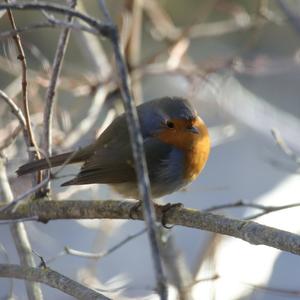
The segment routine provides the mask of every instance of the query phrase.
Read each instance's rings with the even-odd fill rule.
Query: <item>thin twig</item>
[[[26,123],[26,129],[28,133],[28,137],[29,141],[28,142],[31,148],[30,155],[30,159],[40,159],[40,155],[39,153],[37,144],[32,130],[30,117],[28,101],[27,80],[27,64],[25,55],[21,40],[19,35],[15,34],[13,37],[18,53],[18,57],[17,57],[21,64],[22,74],[22,98],[24,110],[25,119]],[[8,16],[13,30],[17,29],[13,15],[10,9],[7,9]],[[41,179],[41,172],[37,179],[39,183]]]
[[[0,225],[6,225],[10,224],[23,222],[34,221],[38,221],[39,217],[38,219],[38,216],[32,216],[34,217],[29,217],[16,220],[10,220],[0,221]]]
[[[35,267],[35,263],[33,258],[31,254],[31,247],[24,224],[22,223],[12,223],[10,227],[11,234],[15,244],[22,266],[27,267]],[[8,203],[13,200],[13,195],[9,184],[3,159],[0,159],[0,190],[3,197],[4,203]],[[42,300],[43,296],[39,284],[34,282],[26,281],[25,283],[27,294],[29,299],[36,300]]]
[[[15,140],[19,134],[22,130],[22,127],[23,126],[19,125],[13,130],[13,132],[6,137],[3,141],[0,146],[0,152],[11,145]]]
[[[249,203],[242,200],[238,200],[238,201],[232,203],[228,203],[219,205],[212,206],[206,209],[203,209],[203,211],[208,212],[210,212],[218,210],[230,208],[247,207],[255,208],[257,209],[264,210],[267,208],[264,206],[259,204],[253,203]]]
[[[20,124],[22,127],[25,136],[26,135],[27,137],[26,123],[25,118],[21,110],[20,109],[14,102],[4,91],[0,90],[0,96],[8,105],[12,113],[16,116],[20,123]],[[24,139],[27,141],[27,138]]]
[[[184,255],[177,245],[174,237],[171,231],[167,231],[165,228],[161,228],[161,235],[163,236],[162,240],[164,241],[161,245],[161,252],[163,256],[164,265],[167,271],[169,283],[177,289],[178,299],[183,300],[188,300],[193,299],[192,294],[192,289],[188,287],[192,284],[193,278],[191,272]]]
[[[289,157],[299,166],[300,166],[300,156],[295,153],[287,144],[278,130],[274,129],[271,129],[271,133],[276,143],[283,152]]]
[[[24,199],[40,190],[42,188],[46,186],[50,179],[50,173],[48,176],[39,183],[30,189],[27,190],[22,194],[13,199],[13,200],[4,206],[1,207],[0,210],[1,211],[9,210],[14,207],[15,210],[17,208],[17,204],[21,202]]]
[[[295,9],[291,9],[288,4],[288,2],[281,0],[276,0],[276,2],[279,7],[284,13],[293,27],[297,32],[299,35],[300,31],[300,18],[297,14]]]
[[[55,256],[51,258],[46,261],[47,264],[51,263],[57,259],[59,257],[65,256],[66,255],[70,255],[91,259],[99,259],[111,254],[117,250],[130,241],[138,237],[146,232],[146,229],[142,229],[142,230],[132,235],[130,235],[126,238],[109,249],[103,252],[97,253],[93,253],[80,251],[75,249],[73,249],[67,246],[65,246],[63,251],[60,252]],[[0,223],[1,225],[1,220]]]
[[[76,250],[66,246],[64,249],[65,253],[70,255],[87,258],[94,259],[99,259],[111,254],[130,241],[138,237],[143,234],[147,231],[146,229],[142,229],[142,230],[132,235],[130,235],[126,238],[109,249],[103,252],[99,253],[92,253],[80,251]]]
[[[80,33],[74,37],[79,37],[80,47],[79,47],[83,55],[86,59],[91,67],[94,71],[96,77],[100,82],[104,82],[111,77],[112,71],[112,65],[109,60],[108,53],[106,53],[101,43],[101,39],[100,39],[95,35],[88,34],[88,32],[80,31]],[[80,1],[78,5],[79,10],[84,13],[88,12],[87,11],[84,5],[88,5],[86,1]],[[78,20],[75,21],[79,23]]]
[[[43,131],[44,144],[43,147],[46,157],[50,157],[52,153],[52,128],[53,114],[53,110],[55,99],[55,95],[57,91],[57,83],[60,75],[65,54],[69,39],[70,33],[70,29],[66,28],[61,32],[53,63],[51,76],[48,88],[46,92],[45,99],[44,117],[43,124],[44,124]],[[70,0],[70,8],[74,9],[78,0]],[[68,15],[66,17],[66,22],[72,23],[72,16]],[[46,193],[50,186],[50,182],[48,182],[46,188],[42,191]],[[46,177],[49,176],[49,170],[46,170],[45,173]]]
[[[198,284],[201,283],[209,281],[214,281],[219,279],[220,277],[219,273],[208,277],[197,279],[188,287],[190,288],[194,287],[193,286]]]
[[[278,211],[292,208],[300,206],[300,203],[293,203],[295,204],[290,204],[276,207],[272,206],[265,206],[264,208],[260,208],[264,210],[260,213],[254,214],[244,218],[246,220],[250,220],[255,219],[268,214],[274,212]]]
[[[129,66],[129,71],[131,74],[131,69],[134,68],[140,64],[141,56],[142,37],[143,5],[143,1],[138,0],[134,0],[127,3],[128,7],[127,11],[129,11],[126,15],[124,12],[123,17],[127,18],[128,13],[130,22],[129,27],[130,35],[128,40],[128,44],[125,50],[127,51],[125,53],[127,61],[127,65]],[[135,75],[137,78],[132,77],[132,90],[133,98],[137,104],[142,103],[142,97],[143,95],[142,86],[138,72],[135,72]]]
[[[92,34],[97,35],[99,34],[98,30],[97,30],[93,28],[78,24],[75,24],[61,20],[54,19],[52,23],[46,22],[40,22],[31,24],[27,26],[16,28],[18,29],[4,31],[0,33],[0,40],[3,39],[11,37],[16,34],[22,33],[25,32],[29,32],[37,29],[58,28],[71,29],[77,31],[84,31]]]
[[[90,106],[86,117],[82,121],[78,123],[76,127],[71,131],[63,142],[63,147],[68,148],[72,146],[83,136],[88,132],[99,118],[99,114],[101,110],[102,106],[106,99],[108,95],[113,89],[116,85],[112,83],[112,84],[105,85],[98,88],[96,93]],[[107,114],[106,119],[112,120],[111,118],[114,113]]]
[[[116,88],[116,84],[111,82],[103,84],[98,84],[87,114],[82,120],[66,137],[62,145],[63,148],[69,148],[71,147],[90,130],[99,119],[99,115],[104,103],[111,92]],[[95,75],[99,82],[106,82],[112,71],[111,65],[97,36],[88,34],[85,32],[80,32],[80,34],[75,37],[79,37],[80,49],[95,71]],[[101,123],[100,131],[108,125],[112,121],[115,116],[115,111],[111,108],[107,113],[104,119]],[[80,1],[78,9],[83,12],[86,12],[83,1]]]
[[[267,206],[255,203],[250,203],[239,200],[239,201],[232,203],[225,204],[213,206],[203,210],[205,212],[210,212],[218,210],[242,207],[247,208],[247,207],[262,210],[262,212],[248,216],[242,219],[246,220],[251,220],[265,215],[274,212],[278,211],[292,208],[300,206],[300,203],[295,203],[279,206]]]
[[[245,282],[242,282],[242,284],[246,285],[252,288],[253,289],[260,290],[264,292],[272,293],[278,296],[281,295],[285,297],[283,298],[290,297],[295,297],[299,299],[300,294],[300,290],[296,290],[285,288],[270,287],[261,285],[253,284]]]
[[[57,84],[60,74],[65,53],[69,38],[70,33],[70,29],[66,27],[62,32],[60,36],[53,63],[51,77],[49,81],[49,85],[45,97],[44,122],[44,149],[46,156],[50,157],[52,152],[51,146],[52,142],[51,143],[52,135],[52,122],[53,116],[52,118],[54,103],[55,95],[57,91]],[[66,18],[66,22],[72,23],[72,16],[68,15]],[[72,0],[70,6],[73,9],[76,5],[76,0]]]
[[[12,277],[10,281],[9,279],[9,288],[7,289],[8,291],[5,296],[5,294],[4,293],[3,299],[14,300],[13,294],[14,288],[14,280]],[[9,264],[10,262],[9,256],[5,248],[1,243],[0,246],[0,252],[3,263],[5,263]]]
[[[27,282],[31,281],[43,283],[53,288],[56,288],[64,293],[74,297],[75,299],[90,300],[111,300],[107,297],[94,290],[87,287],[57,272],[49,268],[38,268],[24,267],[16,265],[8,264],[0,264],[0,277],[23,279],[27,281]]]
[[[40,2],[36,3],[37,2],[29,2],[27,3],[18,3],[0,4],[0,11],[5,9],[20,10],[35,10],[39,11],[43,10],[50,11],[79,18],[80,19],[98,30],[98,32],[104,36],[108,36],[110,33],[112,28],[111,25],[100,22],[96,19],[89,16],[78,11],[71,9],[66,6],[61,5],[52,3],[52,4]]]
[[[111,41],[115,57],[120,80],[121,84],[120,88],[125,109],[130,138],[135,164],[135,168],[137,175],[140,198],[143,204],[146,226],[147,226],[151,249],[154,262],[155,272],[158,292],[162,300],[166,300],[168,297],[167,281],[164,272],[160,252],[158,234],[158,228],[155,222],[156,220],[154,206],[151,197],[150,185],[144,150],[142,137],[136,108],[130,94],[128,83],[127,72],[123,59],[119,45],[119,40],[117,28],[113,25],[112,20],[105,4],[105,0],[98,0],[106,19],[114,29],[108,37]]]
[[[38,191],[42,188],[47,185],[50,180],[51,179],[55,178],[57,174],[63,170],[73,157],[77,154],[79,150],[75,151],[74,151],[54,173],[49,173],[47,177],[39,183],[30,189],[26,191],[22,194],[18,196],[9,203],[8,204],[1,207],[0,206],[0,211],[10,210],[12,207],[14,212],[17,206],[21,201],[34,193]],[[51,168],[51,163],[48,159],[48,162],[49,168]],[[46,161],[48,158],[46,156]]]

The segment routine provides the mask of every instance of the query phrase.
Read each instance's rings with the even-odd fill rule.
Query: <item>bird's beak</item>
[[[195,126],[193,126],[187,129],[187,130],[192,133],[195,134],[199,134],[199,129]]]

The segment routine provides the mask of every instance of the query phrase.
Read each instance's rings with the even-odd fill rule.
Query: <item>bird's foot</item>
[[[181,203],[168,203],[164,205],[163,204],[161,211],[162,212],[161,223],[164,228],[169,229],[173,228],[174,225],[168,226],[166,221],[167,217],[167,215],[170,211],[171,210],[175,208],[182,208],[185,206]]]
[[[130,209],[129,214],[130,219],[135,219],[134,216],[134,215],[138,213],[138,211],[141,207],[142,205],[142,201],[139,200],[134,206]]]

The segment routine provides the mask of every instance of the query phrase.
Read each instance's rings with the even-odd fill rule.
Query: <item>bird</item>
[[[181,189],[196,179],[203,169],[208,159],[210,151],[210,139],[208,129],[204,122],[198,115],[195,109],[189,101],[180,97],[163,97],[145,102],[137,106],[138,117],[140,124],[151,189],[153,198],[158,198]],[[48,169],[66,164],[83,163],[79,172],[74,178],[62,184],[61,186],[95,184],[107,184],[124,197],[139,200],[138,186],[128,128],[125,113],[115,118],[112,122],[94,142],[78,150],[56,155],[45,159],[41,159],[24,164],[16,171],[19,176],[40,170]]]

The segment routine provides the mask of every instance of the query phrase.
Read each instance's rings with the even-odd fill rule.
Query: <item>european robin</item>
[[[178,97],[164,97],[141,104],[137,108],[142,134],[152,193],[154,199],[173,192],[184,187],[196,178],[204,167],[210,153],[210,140],[207,127],[190,103],[186,100]],[[64,164],[69,164],[83,162],[81,169],[75,178],[62,184],[61,186],[91,184],[109,184],[123,196],[131,198],[138,199],[137,181],[125,114],[121,114],[113,121],[94,143],[76,151],[53,156],[47,159],[43,159],[27,163],[17,170],[17,174],[21,175],[35,171],[54,167]]]

